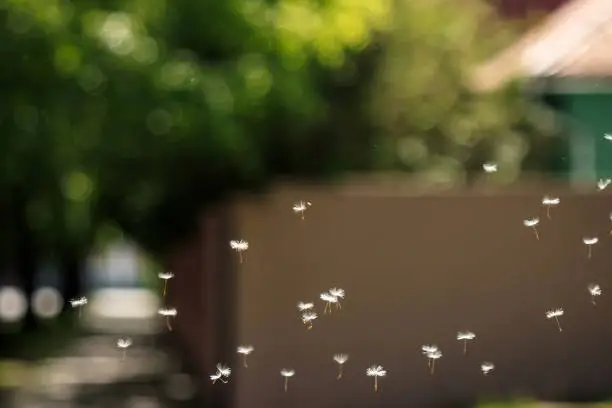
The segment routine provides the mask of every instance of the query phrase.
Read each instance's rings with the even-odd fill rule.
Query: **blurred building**
[[[519,40],[490,60],[478,67],[475,72],[475,81],[477,88],[484,91],[496,89],[513,79],[521,77],[527,79],[529,93],[540,97],[562,115],[568,136],[568,164],[572,179],[580,181],[612,177],[612,156],[611,141],[604,138],[604,134],[612,134],[612,126],[609,121],[609,107],[612,102],[612,0],[574,0],[565,4],[523,35]]]
[[[160,304],[158,295],[142,285],[146,274],[153,274],[147,269],[146,256],[134,243],[126,240],[120,240],[110,244],[98,252],[91,254],[86,267],[86,279],[89,296],[89,306],[86,310],[83,321],[90,330],[118,334],[150,334],[158,331],[160,323],[157,313]]]

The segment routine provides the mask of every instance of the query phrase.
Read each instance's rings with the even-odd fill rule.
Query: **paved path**
[[[193,382],[189,376],[180,372],[180,367],[172,363],[178,360],[168,352],[155,345],[152,338],[134,339],[134,344],[128,350],[125,356],[115,345],[116,338],[109,336],[89,336],[77,340],[67,348],[61,356],[43,361],[32,366],[28,371],[27,378],[15,391],[11,408],[178,408],[200,406],[196,403]]]

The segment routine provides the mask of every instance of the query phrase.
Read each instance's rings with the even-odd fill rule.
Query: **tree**
[[[93,38],[111,25],[126,36],[113,42],[102,37],[103,46],[119,60],[134,61],[143,47],[157,50],[155,61],[147,61],[147,75],[120,79],[126,73],[124,66],[118,73],[116,60],[100,69],[114,72],[103,93],[108,102],[107,115],[113,119],[102,122],[101,130],[105,136],[87,161],[90,165],[96,161],[101,206],[142,242],[157,250],[188,234],[203,206],[239,189],[258,189],[278,176],[327,177],[347,169],[368,167],[372,144],[366,114],[354,121],[355,114],[363,110],[364,77],[372,71],[363,52],[374,29],[383,27],[388,10],[382,1],[378,9],[369,9],[363,1],[348,2],[336,1],[316,3],[285,1],[270,4],[247,1],[229,2],[203,2],[177,1],[166,4],[160,1],[147,8],[138,6],[140,2],[124,2],[122,12],[87,11],[84,15],[89,24],[83,31]],[[361,59],[363,73],[356,74],[356,65]]]
[[[347,171],[398,168],[435,180],[464,179],[487,158],[504,162],[505,176],[515,176],[526,156],[528,142],[550,129],[516,90],[477,96],[467,84],[466,69],[499,42],[493,33],[498,26],[477,0],[455,3],[377,0],[259,1],[126,0],[69,2],[57,0],[5,0],[0,16],[3,57],[10,62],[0,70],[3,83],[0,155],[1,207],[6,227],[1,237],[4,263],[19,263],[31,271],[33,258],[53,256],[73,265],[89,251],[101,226],[115,222],[158,256],[192,230],[203,207],[239,190],[260,190],[278,177],[329,178]]]
[[[552,165],[551,148],[556,139],[549,137],[557,133],[551,113],[523,93],[519,83],[498,92],[484,94],[475,92],[470,82],[470,76],[477,63],[499,50],[512,38],[512,26],[505,25],[497,19],[494,11],[478,0],[454,2],[435,0],[426,2],[402,1],[394,14],[393,31],[385,40],[386,45],[382,65],[373,90],[372,106],[373,118],[383,136],[387,152],[385,166],[415,173],[426,180],[436,182],[463,182],[472,180],[482,174],[481,165],[489,160],[500,163],[497,180],[507,182],[516,180],[524,168],[533,171],[549,171]]]
[[[53,257],[72,269],[68,282],[74,283],[67,296],[77,295],[77,265],[93,245],[98,230],[108,222],[117,222],[143,244],[158,253],[189,232],[203,206],[239,189],[261,188],[277,175],[326,176],[347,168],[368,167],[370,134],[355,131],[360,121],[352,120],[363,92],[354,68],[373,31],[383,26],[388,9],[383,2],[372,10],[364,1],[291,2],[206,2],[146,0],[64,2],[57,0],[5,0],[0,11],[0,38],[6,63],[0,72],[3,83],[0,158],[4,165],[0,172],[4,227],[2,237],[2,264],[15,266],[29,283],[38,261]]]

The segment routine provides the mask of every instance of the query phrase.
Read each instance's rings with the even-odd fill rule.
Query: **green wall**
[[[612,93],[574,93],[557,96],[561,110],[571,119],[570,130],[570,141],[569,145],[570,169],[572,173],[584,173],[584,168],[594,163],[597,178],[612,178],[612,141],[604,140],[604,133],[612,133]]]

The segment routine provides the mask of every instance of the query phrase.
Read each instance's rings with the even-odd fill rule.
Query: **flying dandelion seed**
[[[481,365],[481,370],[482,372],[485,376],[490,372],[494,370],[495,366],[493,363],[489,362],[483,362]]]
[[[216,364],[217,372],[221,374],[223,377],[228,378],[230,377],[231,373],[231,369],[227,366],[223,364],[219,363],[217,365]]]
[[[378,393],[378,379],[379,377],[383,377],[387,375],[387,371],[380,365],[371,365],[366,371],[366,375],[372,377],[374,377],[374,391]]]
[[[612,141],[612,134],[605,133],[604,135],[604,139],[610,141]]]
[[[539,223],[540,222],[539,218],[535,217],[534,218],[526,219],[523,222],[524,226],[531,228],[532,228],[535,234],[537,240],[539,240],[539,235],[536,227]]]
[[[435,362],[436,360],[441,358],[442,356],[442,354],[440,350],[436,350],[428,353],[427,356],[430,360],[431,358],[431,365],[430,367],[431,371],[430,371],[432,375],[434,374],[435,366]]]
[[[82,307],[88,303],[88,299],[85,297],[81,297],[76,299],[70,300],[71,307],[74,308],[78,308],[78,314],[79,318],[81,317],[82,309]]]
[[[596,305],[595,297],[601,296],[602,292],[600,285],[596,284],[589,284],[587,288],[591,296],[591,301],[593,305]]]
[[[468,331],[459,331],[457,334],[457,340],[463,342],[463,355],[467,354],[467,342],[475,339],[476,337],[475,333]]]
[[[488,162],[489,163],[484,163],[482,166],[483,170],[487,173],[492,173],[497,172],[498,168],[498,166],[496,163]]]
[[[347,362],[349,357],[348,354],[336,354],[333,356],[333,360],[339,365],[339,369],[337,377],[338,381],[342,378],[343,374],[343,365]]]
[[[608,179],[599,179],[597,183],[597,186],[600,191],[602,191],[606,189],[612,182],[612,179],[606,178]]]
[[[224,383],[228,383],[224,380],[223,381],[222,375],[218,372],[209,376],[212,381],[213,384],[215,384],[217,380],[219,380]]]
[[[344,299],[345,295],[345,291],[343,289],[339,288],[332,288],[328,291],[330,295],[336,298],[336,308],[337,310],[341,309],[340,299]]]
[[[245,345],[243,346],[239,346],[237,349],[237,353],[242,355],[243,357],[243,366],[248,369],[247,360],[247,356],[253,352],[255,348],[251,345]]]
[[[301,312],[312,310],[314,307],[314,303],[309,302],[305,303],[303,302],[299,302],[297,305],[298,310]]]
[[[209,376],[212,381],[213,384],[215,384],[217,380],[222,381],[220,382],[225,383],[229,382],[224,379],[225,378],[229,378],[231,374],[231,369],[228,367],[220,363],[219,362],[216,366],[217,370],[215,374]]]
[[[165,317],[167,327],[169,331],[172,331],[172,327],[170,322],[170,318],[173,317],[177,316],[177,310],[174,308],[162,308],[158,310],[158,314],[164,317]]]
[[[432,360],[429,356],[430,353],[435,352],[439,350],[438,346],[434,345],[423,345],[421,348],[423,355],[427,356],[428,363],[428,367],[431,368],[431,364]]]
[[[559,197],[555,197],[545,196],[542,200],[542,204],[546,207],[546,211],[547,217],[549,220],[551,218],[550,213],[550,208],[556,206],[560,204],[560,199]]]
[[[173,278],[174,276],[174,274],[170,272],[165,272],[157,274],[159,275],[157,276],[164,281],[163,294],[164,299],[166,296],[167,290],[167,286],[168,280]]]
[[[307,311],[302,314],[302,321],[304,325],[308,328],[306,329],[311,330],[313,326],[313,321],[318,318],[318,314],[312,311]]]
[[[234,250],[239,254],[239,262],[243,264],[243,255],[242,253],[249,249],[249,244],[247,241],[241,240],[231,240],[230,243],[230,247]]]
[[[583,243],[587,246],[588,250],[588,259],[590,259],[592,255],[592,246],[598,243],[599,239],[596,237],[584,237],[583,239]]]
[[[336,303],[338,302],[338,298],[327,292],[324,292],[320,294],[320,299],[326,302],[325,308],[324,310],[324,314],[327,314],[328,310],[331,315],[332,309],[331,303]]]
[[[288,388],[288,382],[289,378],[294,376],[295,374],[295,370],[291,369],[287,369],[283,368],[280,372],[281,375],[284,379],[284,392],[287,392]]]
[[[559,330],[561,333],[562,329],[558,318],[564,314],[564,310],[562,308],[558,308],[556,309],[552,309],[546,312],[546,318],[548,319],[552,319],[554,318],[557,324]]]
[[[304,220],[305,211],[310,207],[312,206],[312,203],[307,201],[302,201],[295,203],[292,207],[293,213],[300,214],[301,218],[301,220]]]
[[[117,347],[122,350],[122,361],[124,361],[126,356],[127,350],[132,344],[133,343],[131,338],[127,337],[122,337],[124,338],[119,338],[117,341]]]

